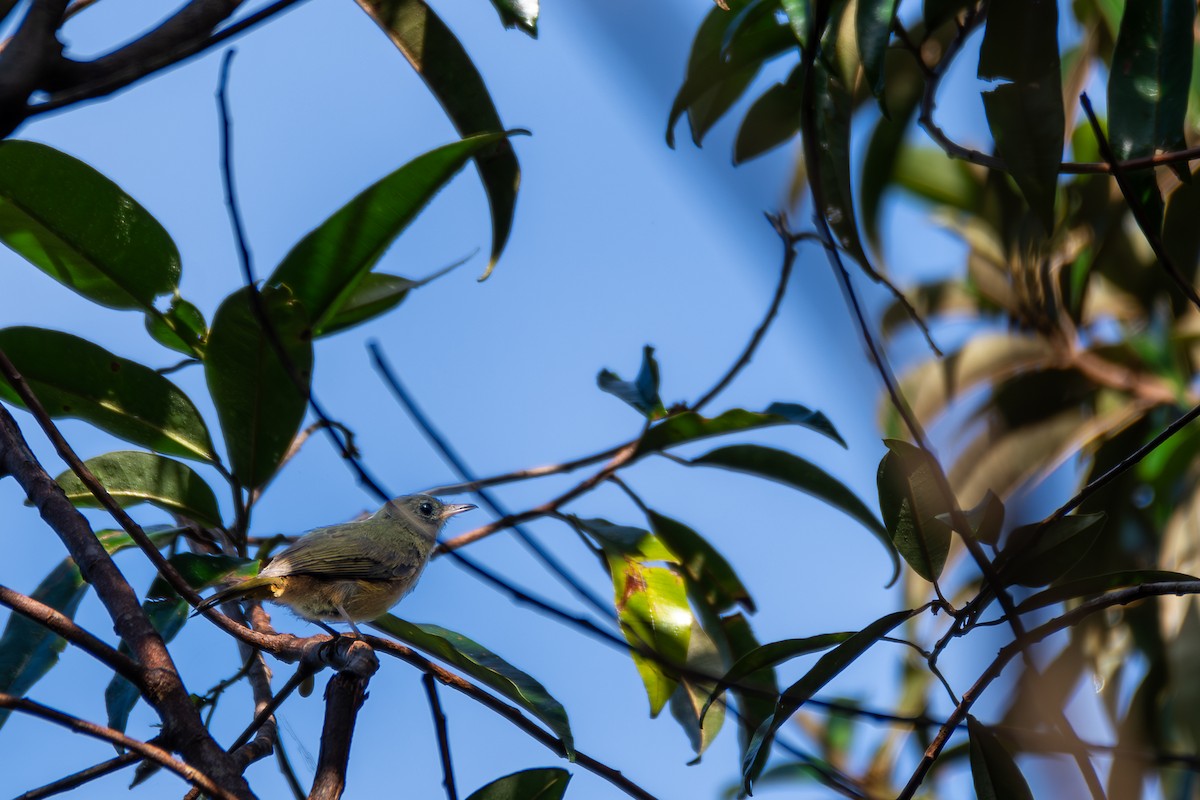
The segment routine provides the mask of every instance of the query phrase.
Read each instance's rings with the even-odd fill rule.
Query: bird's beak
[[[477,508],[477,506],[470,504],[453,504],[444,506],[442,514],[442,519],[447,519],[458,514],[472,510]]]

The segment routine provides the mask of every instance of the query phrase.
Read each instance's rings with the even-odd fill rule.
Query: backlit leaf
[[[169,380],[144,366],[117,356],[88,341],[66,333],[30,327],[0,329],[0,347],[26,380],[51,417],[81,419],[115,436],[162,453],[207,461],[215,460],[212,442],[203,420],[191,400]],[[23,403],[4,379],[0,377],[0,397],[23,408]]]
[[[187,518],[206,527],[221,527],[221,517],[215,494],[200,476],[184,464],[155,454],[137,451],[117,451],[89,459],[84,463],[107,491],[123,507],[146,503]],[[101,504],[74,473],[68,469],[55,479],[74,505],[79,507],[98,508]]]
[[[939,517],[950,512],[951,502],[938,479],[941,467],[929,453],[907,442],[896,440],[886,440],[889,451],[880,462],[877,477],[881,513],[895,547],[917,574],[929,581],[936,581],[940,575],[948,555],[952,534],[950,526]]]
[[[0,143],[0,240],[56,280],[100,305],[123,309],[139,309],[155,315],[155,299],[176,289],[180,275],[180,255],[169,235],[147,211],[109,179],[81,161],[45,145],[29,141],[11,140]]]

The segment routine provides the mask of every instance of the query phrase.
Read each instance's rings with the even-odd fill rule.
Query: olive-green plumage
[[[266,600],[288,606],[300,616],[313,621],[330,620],[350,622],[374,619],[386,612],[414,587],[435,545],[439,531],[450,517],[471,509],[475,506],[445,504],[430,495],[413,495],[395,499],[364,520],[314,529],[275,556],[258,575],[214,594],[197,606],[197,613],[225,601],[240,599]]]

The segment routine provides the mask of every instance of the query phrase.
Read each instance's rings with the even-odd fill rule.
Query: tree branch
[[[422,677],[422,681],[427,697],[432,718],[435,726],[439,751],[443,773],[443,783],[448,800],[458,800],[453,771],[453,766],[451,757],[446,718],[439,700],[433,676],[430,672],[425,672]]]
[[[77,624],[70,618],[54,608],[0,584],[0,604],[48,629],[86,652],[140,688],[144,682],[144,674],[140,665],[128,656],[114,648]]]
[[[378,668],[378,662],[371,647],[365,641],[353,640],[347,652],[353,663],[330,678],[325,690],[326,710],[315,777],[309,796],[311,800],[336,800],[341,797],[344,788],[350,748],[358,711],[365,699],[368,682]]]
[[[223,787],[240,796],[250,796],[249,788],[226,754],[219,748],[205,729],[162,639],[146,617],[136,595],[92,531],[87,522],[36,460],[7,409],[0,407],[0,470],[13,475],[48,525],[58,534],[87,581],[93,586],[113,621],[118,634],[129,646],[144,670],[140,686],[144,697],[155,709],[163,723],[166,740],[171,746],[177,746],[188,761],[199,766]],[[25,398],[28,389],[4,354],[0,351],[0,369],[30,406],[46,413],[32,394]],[[50,422],[48,432],[62,447],[71,466],[82,466]],[[161,554],[151,544],[149,549],[161,558]],[[91,486],[99,486],[93,476]]]
[[[141,757],[158,763],[211,795],[228,800],[238,800],[246,795],[228,789],[199,769],[176,759],[167,751],[154,745],[127,736],[119,731],[84,720],[24,698],[20,698],[0,692],[0,708],[6,708],[41,718],[76,732],[120,746],[135,752]]]

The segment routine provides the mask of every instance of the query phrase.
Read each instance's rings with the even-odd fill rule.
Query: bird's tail
[[[196,606],[191,616],[195,616],[217,605],[231,600],[248,599],[261,599],[272,595],[271,586],[272,578],[252,577],[217,592],[204,600]]]

